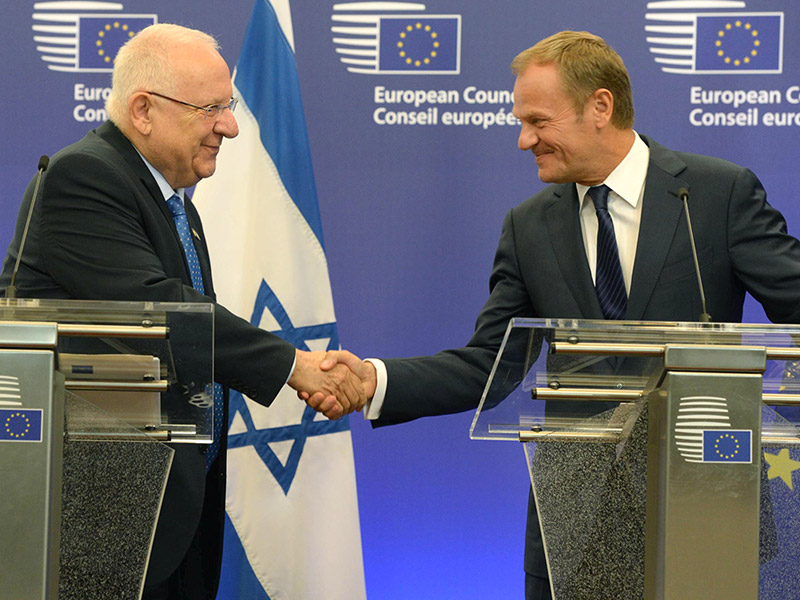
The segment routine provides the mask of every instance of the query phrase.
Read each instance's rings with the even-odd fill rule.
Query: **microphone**
[[[711,322],[711,316],[707,311],[706,302],[699,264],[695,241],[692,226],[688,204],[689,192],[687,188],[683,187],[678,190],[678,197],[682,200],[688,228],[690,242],[695,268],[698,284],[701,300],[702,312],[699,318],[699,322],[707,323]]]
[[[16,298],[16,291],[15,282],[28,232],[32,216],[44,171],[48,168],[49,162],[49,157],[43,154],[39,160],[34,190],[28,212],[25,226],[23,232],[14,269],[11,278],[10,283],[6,291],[6,298]]]

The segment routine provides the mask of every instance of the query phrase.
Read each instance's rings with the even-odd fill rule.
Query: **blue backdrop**
[[[586,29],[605,37],[625,59],[633,81],[637,130],[672,148],[720,156],[751,167],[765,184],[770,202],[784,212],[795,235],[800,227],[794,182],[800,151],[799,5],[788,0],[736,2],[679,2],[540,0],[430,0],[418,5],[370,6],[365,10],[318,0],[292,1],[295,45],[342,345],[361,355],[387,357],[426,354],[465,343],[488,292],[488,278],[504,212],[541,188],[532,156],[516,149],[517,128],[508,116],[513,78],[507,66],[516,53],[560,29]],[[496,598],[521,596],[523,536],[528,483],[522,449],[513,443],[472,442],[467,438],[471,415],[463,413],[374,431],[358,417],[352,420],[368,595],[373,598]],[[103,90],[111,83],[104,58],[140,22],[175,22],[214,33],[230,66],[235,65],[252,5],[251,0],[226,2],[134,0],[77,8],[70,4],[22,0],[7,4],[0,28],[5,49],[2,72],[5,131],[1,150],[0,247],[9,242],[20,200],[40,158],[79,138],[102,120]],[[347,37],[379,38],[377,60],[344,52]],[[98,39],[93,16],[120,23]],[[746,319],[761,322],[764,314],[751,301]],[[333,31],[332,27],[371,27],[369,34]]]

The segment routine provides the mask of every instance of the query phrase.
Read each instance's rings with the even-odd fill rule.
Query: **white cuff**
[[[297,352],[295,352],[295,353],[292,365],[288,375],[284,384],[284,385],[288,385],[288,383],[292,376],[296,367],[297,359]]]
[[[363,411],[364,418],[367,420],[374,420],[379,419],[386,392],[388,377],[385,365],[381,359],[366,358],[365,360],[373,364],[376,370],[377,383],[375,392],[371,400],[368,400]]]

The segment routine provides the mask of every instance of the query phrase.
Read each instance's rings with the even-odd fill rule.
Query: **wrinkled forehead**
[[[219,53],[214,49],[202,44],[184,44],[171,48],[170,53],[170,63],[173,69],[176,91],[194,95],[202,93],[216,97],[221,95],[221,100],[230,97],[231,93],[230,73],[227,64]]]
[[[514,90],[514,103],[531,102],[560,102],[569,99],[563,84],[560,72],[557,66],[553,63],[540,64],[532,63],[519,73],[515,81]]]

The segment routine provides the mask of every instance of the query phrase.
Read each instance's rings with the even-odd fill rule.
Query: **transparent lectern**
[[[524,441],[555,600],[777,600],[797,597],[800,586],[800,475],[800,429],[800,326],[513,319],[509,325],[471,428],[471,438]]]
[[[163,442],[205,444],[212,440],[213,305],[207,304],[139,303],[25,300],[0,300],[0,595],[1,599],[18,600],[140,599],[151,545],[174,450]]]

